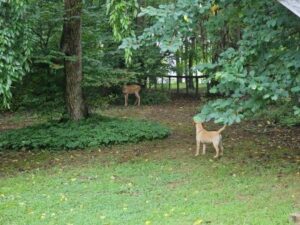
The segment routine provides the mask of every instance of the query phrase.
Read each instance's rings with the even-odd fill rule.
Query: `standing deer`
[[[128,95],[131,94],[135,94],[136,98],[135,105],[138,104],[136,105],[140,106],[140,97],[139,93],[141,89],[141,87],[142,86],[133,84],[131,85],[124,85],[122,91],[124,95],[125,99],[125,106],[128,106]]]

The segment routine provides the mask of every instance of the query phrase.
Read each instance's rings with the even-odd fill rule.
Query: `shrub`
[[[19,129],[2,132],[0,136],[0,150],[9,149],[15,150],[24,149],[51,149],[55,150],[64,149],[76,149],[124,143],[134,143],[145,140],[160,139],[167,137],[169,134],[169,129],[163,126],[153,122],[125,119],[112,118],[97,116],[93,116],[87,119],[77,122],[67,121],[63,122],[53,121],[47,123]]]
[[[143,90],[142,90],[140,94],[141,98],[141,105],[156,105],[165,103],[170,102],[170,94],[167,93],[162,91]],[[116,99],[114,103],[119,105],[124,104],[124,97],[123,95],[119,95]],[[130,105],[133,105],[136,99],[134,95],[134,94],[130,95],[129,96],[129,101],[128,101]]]
[[[170,95],[168,93],[161,91],[152,91],[148,90],[141,93],[141,97],[143,102],[143,104],[148,105],[152,105],[161,104],[165,103],[170,102]]]
[[[261,111],[254,116],[254,119],[260,119],[269,120],[275,123],[285,126],[299,126],[300,124],[300,116],[294,114],[293,105],[289,102],[280,102],[282,103],[275,104],[265,108],[265,109]]]

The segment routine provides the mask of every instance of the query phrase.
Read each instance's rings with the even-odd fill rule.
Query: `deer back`
[[[130,85],[124,85],[122,90],[124,94],[132,94],[136,92],[139,92],[141,90],[141,86],[139,85],[134,84]]]

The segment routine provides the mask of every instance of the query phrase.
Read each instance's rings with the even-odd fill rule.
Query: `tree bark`
[[[180,50],[176,50],[178,51],[175,53],[176,68],[176,75],[178,76],[182,76],[181,66],[180,57]]]
[[[184,45],[185,49],[184,50],[184,70],[185,76],[189,76],[188,60],[189,58],[189,46],[188,46],[189,44],[187,39],[186,38]]]
[[[62,43],[61,47],[66,57],[64,61],[65,76],[66,88],[65,92],[66,104],[68,113],[71,120],[79,120],[84,118],[88,116],[88,112],[87,107],[85,103],[81,84],[82,84],[83,75],[82,72],[82,57],[81,34],[81,20],[82,0],[64,0],[65,14],[63,31],[62,38]]]
[[[188,63],[189,77],[192,77],[189,80],[189,84],[188,84],[190,89],[194,89],[193,75],[193,70],[192,70],[194,59],[195,54],[194,54],[196,50],[195,48],[196,48],[195,38],[193,37],[192,36],[190,46],[188,59]]]

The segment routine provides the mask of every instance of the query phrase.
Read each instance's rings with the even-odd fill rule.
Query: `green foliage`
[[[107,14],[109,14],[109,22],[113,29],[113,33],[115,38],[117,41],[121,41],[123,37],[126,37],[133,34],[133,21],[136,16],[137,16],[138,2],[137,0],[121,1],[123,0],[107,0]]]
[[[250,113],[255,112],[268,104],[298,95],[300,91],[296,88],[300,85],[299,73],[300,71],[299,62],[299,51],[294,47],[299,41],[299,27],[298,18],[288,11],[284,9],[282,5],[272,1],[267,2],[255,1],[255,4],[251,4],[251,12],[248,12],[249,3],[245,2],[240,3],[241,9],[240,16],[244,26],[242,39],[239,43],[238,49],[229,48],[221,54],[218,64],[219,68],[219,72],[213,75],[214,79],[218,80],[219,84],[215,87],[214,91],[221,93],[229,98],[216,102],[214,111],[218,111],[218,105],[227,104],[226,111],[232,115],[223,121],[227,123],[239,122],[241,118]],[[205,106],[203,111],[209,110],[209,106]]]
[[[299,63],[300,57],[298,45],[299,41],[299,19],[275,0],[269,1],[250,0],[238,1],[233,0],[217,1],[219,11],[211,13],[212,1],[190,0],[178,0],[174,3],[163,5],[157,8],[151,7],[142,10],[141,16],[148,16],[155,21],[138,37],[134,36],[124,39],[121,47],[135,50],[143,46],[158,45],[163,52],[175,52],[196,37],[201,44],[204,65],[198,65],[196,69],[202,69],[201,73],[210,72],[209,82],[213,84],[212,93],[218,93],[226,97],[209,103],[203,107],[201,114],[196,118],[206,121],[210,120],[230,124],[238,122],[260,109],[265,105],[287,98],[300,97],[300,68]],[[295,113],[299,113],[299,103],[295,102]]]
[[[171,101],[170,96],[168,93],[161,91],[146,90],[142,90],[141,94],[140,92],[141,100],[141,105],[155,105],[167,103]],[[116,104],[120,105],[124,104],[124,96],[121,94],[115,96],[114,104]],[[129,105],[133,105],[136,99],[134,95],[129,95]]]
[[[268,121],[285,126],[299,126],[300,124],[300,115],[294,114],[293,105],[294,104],[290,101],[286,101],[284,102],[282,101],[275,104],[268,106],[262,110],[261,110],[254,115],[254,119],[258,119]]]
[[[107,88],[96,86],[86,86],[85,88],[84,86],[84,91],[87,103],[90,108],[106,108],[109,106],[114,104],[120,97],[118,94],[121,90],[122,89],[118,86],[113,86],[109,88]]]
[[[32,51],[31,58],[32,63],[31,67],[34,72],[37,70],[41,71],[42,68],[44,73],[46,73],[44,76],[50,75],[50,69],[54,71],[63,69],[63,59],[65,56],[60,50],[60,46],[59,42],[61,37],[63,20],[64,8],[62,1],[54,0],[48,1],[50,0],[31,0],[28,6],[28,12],[29,24],[34,46]],[[51,79],[50,77],[47,78]]]
[[[162,91],[158,91],[146,90],[141,93],[141,100],[143,105],[155,105],[167,103],[171,101],[170,96],[168,93]]]
[[[55,121],[24,128],[2,132],[0,136],[0,149],[4,149],[19,150],[24,148],[27,149],[52,149],[56,150],[67,149],[75,149],[125,143],[135,143],[140,141],[164,138],[169,135],[169,129],[156,123],[144,121],[127,120],[123,119],[109,118],[97,116],[93,116],[93,117],[77,122],[70,121],[64,122]]]
[[[84,85],[87,86],[95,86],[109,88],[118,85],[118,86],[122,86],[127,83],[134,82],[138,82],[137,77],[141,74],[134,72],[129,72],[125,70],[118,70],[106,69],[102,68],[101,70],[98,70],[98,73],[91,76],[86,77],[85,80]]]
[[[107,0],[107,13],[109,16],[109,22],[113,29],[113,34],[116,41],[120,41],[125,37],[127,37],[131,35],[134,35],[134,28],[133,30],[134,19],[136,18],[138,10],[138,1],[136,0],[129,0],[125,1],[121,0]],[[125,49],[125,58],[127,63],[130,64],[131,62],[132,57],[132,53],[129,49]]]
[[[153,25],[145,29],[143,34],[137,37],[133,36],[134,37],[125,38],[122,43],[121,48],[127,49],[131,49],[135,50],[143,46],[153,46],[158,45],[163,52],[176,52],[183,44],[183,39],[193,35],[194,30],[197,25],[195,20],[192,18],[199,16],[200,11],[199,10],[199,5],[198,1],[190,0],[181,0],[176,3],[172,3],[159,6],[159,8],[155,8],[150,6],[142,9],[142,11],[138,16],[149,16],[154,18],[155,22]]]
[[[245,9],[250,6],[245,2],[241,3],[242,9],[240,16],[245,27],[243,31],[243,38],[239,43],[238,49],[229,48],[220,56],[219,65],[222,71],[214,76],[219,80],[219,84],[215,89],[231,98],[223,101],[239,102],[239,104],[230,105],[230,109],[242,116],[244,114],[257,111],[266,105],[299,94],[296,87],[300,85],[299,74],[299,64],[295,63],[300,59],[299,51],[293,47],[299,40],[298,34],[299,24],[296,17],[282,6],[276,2],[256,2],[252,6],[251,13]],[[273,13],[269,14],[270,10]]]
[[[15,111],[24,111],[22,110],[32,111],[34,110],[39,112],[48,114],[54,112],[54,111],[62,113],[64,108],[64,89],[63,84],[64,82],[62,74],[58,73],[53,73],[50,77],[43,73],[43,68],[41,70],[27,74],[20,83],[18,83],[11,89],[14,97],[11,101],[10,106],[10,110]],[[0,108],[1,111],[5,110],[5,108]]]
[[[27,1],[21,1],[17,0],[5,1],[1,0],[0,3],[0,72],[0,96],[5,107],[9,107],[9,101],[12,97],[11,90],[12,85],[17,81],[21,80],[21,79],[29,69],[28,60],[31,52],[30,45],[29,31],[27,21],[26,19]]]

